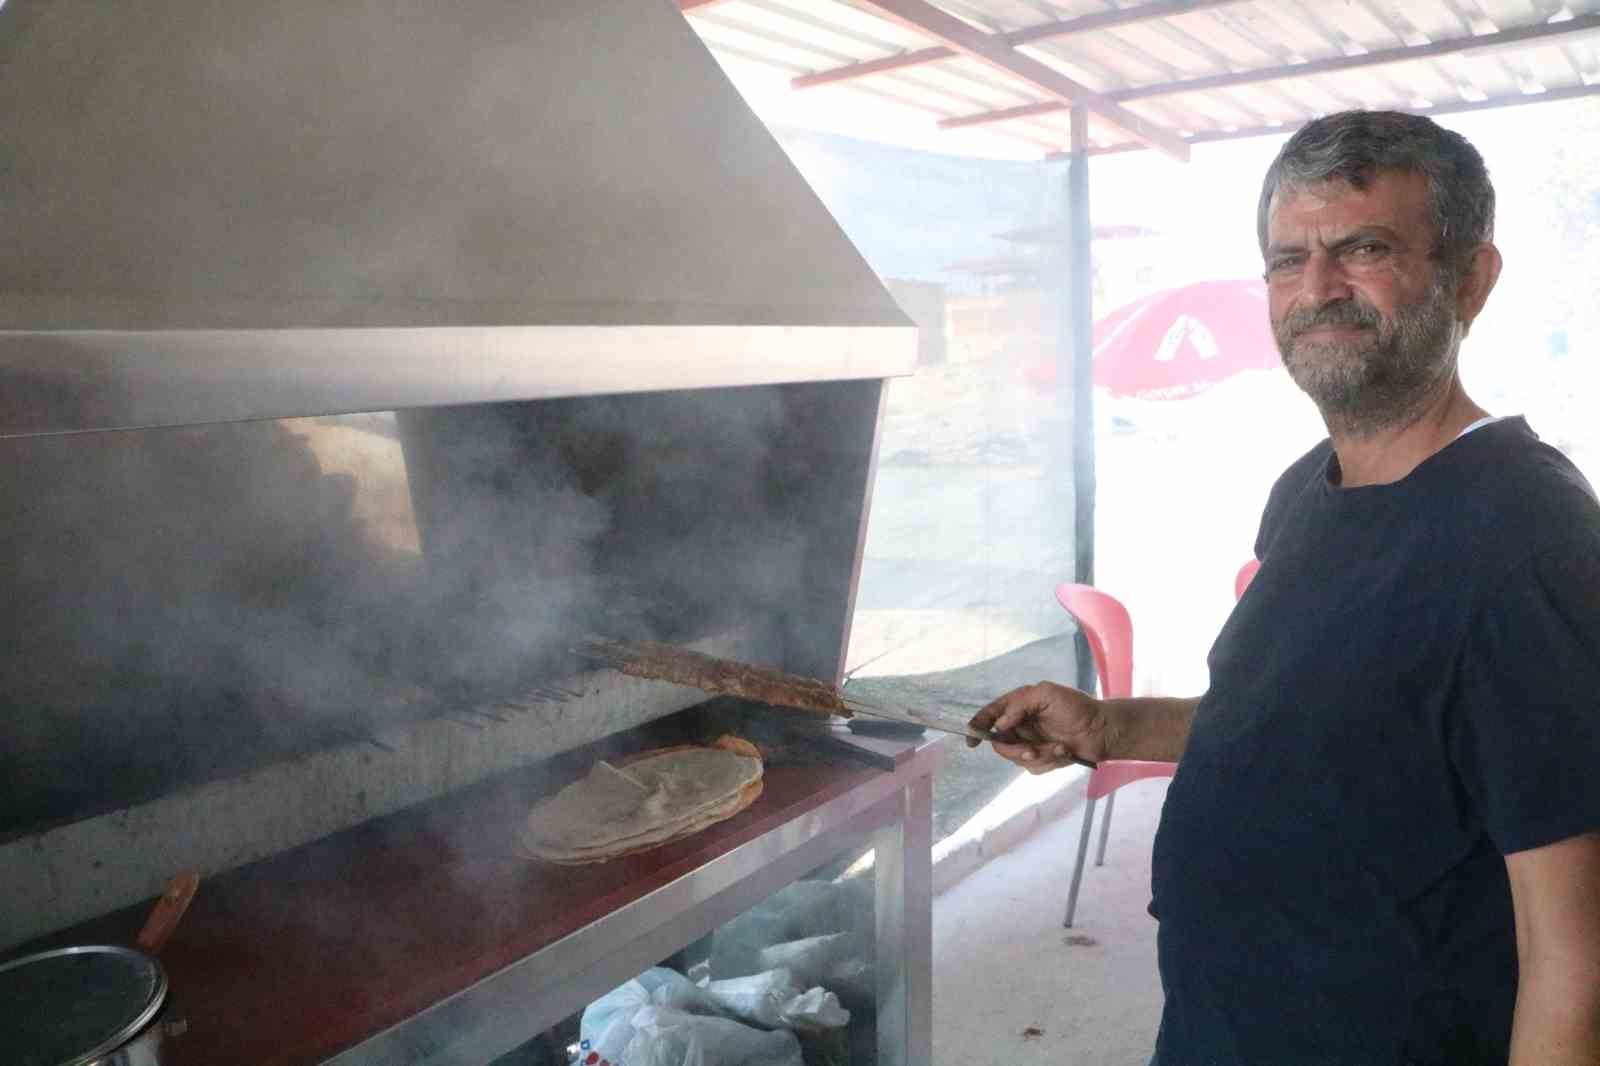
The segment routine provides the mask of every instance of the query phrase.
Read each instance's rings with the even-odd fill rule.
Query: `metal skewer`
[[[1014,735],[988,730],[980,730],[967,724],[958,727],[935,720],[905,708],[863,704],[857,697],[841,696],[841,701],[848,709],[864,715],[917,724],[935,730],[992,742],[1009,743],[1021,743],[1021,739]],[[1071,761],[1091,769],[1097,766],[1096,762],[1073,757]]]

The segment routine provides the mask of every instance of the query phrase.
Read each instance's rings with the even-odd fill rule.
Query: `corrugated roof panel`
[[[1041,50],[1055,56],[1074,58],[1106,69],[1121,77],[1114,83],[1136,85],[1169,80],[1182,74],[1159,56],[1139,53],[1108,31],[1102,33],[1078,34],[1059,42],[1041,42]]]
[[[1067,150],[1070,146],[1070,120],[1065,119],[1052,121],[1047,118],[1038,118],[1016,124],[1034,140],[1051,145],[1053,150]]]
[[[1600,81],[1600,32],[1479,55],[1454,54],[1319,74],[1295,74],[1295,65],[1437,42],[1471,44],[1473,36],[1541,25],[1550,17],[1591,17],[1600,11],[1596,0],[1486,0],[1246,0],[1225,1],[1197,11],[1038,40],[1020,50],[1095,92],[1113,92],[1238,72],[1270,72],[1275,80],[1125,101],[1129,109],[1168,131],[1187,130],[1211,138],[1227,131],[1297,125],[1315,115],[1354,106],[1402,107],[1415,110],[1540,92],[1566,93]],[[870,12],[869,0],[728,0],[693,12],[691,20],[712,47],[789,70],[822,71],[927,48],[937,42]],[[1046,90],[981,63],[961,57],[839,83],[839,91],[877,92],[937,115],[978,115],[1052,98]],[[931,0],[938,6],[991,34],[1149,5],[1156,0]],[[1055,143],[1070,129],[1062,112],[999,123],[1007,135]],[[1110,122],[1096,117],[1090,134],[1103,143],[1124,143],[1129,137]]]
[[[1128,139],[1127,134],[1103,119],[1091,114],[1088,126],[1088,138],[1091,147],[1101,147],[1121,143]],[[1070,148],[1071,140],[1070,124],[1065,128],[1062,142],[1063,148]]]
[[[1280,41],[1284,57],[1292,61],[1321,59],[1345,54],[1338,41],[1292,10],[1280,3],[1258,2],[1248,6],[1247,11],[1252,24],[1260,35]],[[1186,16],[1186,20],[1203,18],[1203,15]]]
[[[952,79],[953,83],[987,87],[985,91],[999,94],[1005,102],[999,105],[1007,107],[1048,98],[1046,94],[1037,88],[1010,77],[981,61],[963,56],[957,58],[907,69],[921,73],[929,73]]]
[[[1352,70],[1319,75],[1311,81],[1336,96],[1357,106],[1369,108],[1406,109],[1419,94],[1401,79],[1391,76],[1379,77],[1373,70]]]
[[[940,0],[938,6],[980,28],[993,32],[1003,32],[1041,21],[1038,12],[1027,5],[1016,0]]]
[[[1293,123],[1298,124],[1313,115],[1330,113],[1361,105],[1357,97],[1342,92],[1327,83],[1325,79],[1313,76],[1303,76],[1279,82],[1270,83],[1270,90],[1275,91],[1284,102],[1289,115],[1279,113],[1279,117],[1299,116]],[[1247,89],[1235,89],[1234,92],[1267,91],[1269,86],[1252,86]]]
[[[1489,96],[1499,96],[1517,92],[1518,83],[1521,79],[1511,62],[1514,54],[1506,53],[1480,56],[1465,54],[1454,56],[1447,68],[1460,73],[1464,81]]]
[[[1541,13],[1541,7],[1545,6],[1538,0],[1471,0],[1471,6],[1475,7],[1499,28],[1530,23],[1543,20],[1545,15]],[[1553,12],[1558,4],[1548,4],[1549,12]]]
[[[1430,106],[1448,104],[1462,99],[1458,78],[1454,76],[1443,60],[1412,64],[1405,68],[1405,83],[1412,96],[1405,106],[1415,109],[1422,109]]]
[[[1438,18],[1422,26],[1425,32],[1430,32],[1435,40],[1473,36],[1478,32],[1465,6],[1455,0],[1436,0],[1433,6],[1438,14]]]
[[[742,49],[755,55],[768,57],[772,61],[788,67],[799,66],[802,70],[834,66],[854,61],[856,56],[815,42],[781,34],[732,16],[720,14],[699,19],[696,29],[703,40],[713,48],[724,46]]]
[[[1231,5],[1199,11],[1188,23],[1173,21],[1164,28],[1173,32],[1182,33],[1199,42],[1209,44],[1228,57],[1227,69],[1234,70],[1276,65],[1292,61],[1298,54],[1295,44],[1286,40],[1249,5]]]
[[[749,50],[733,44],[713,42],[702,37],[711,49],[713,57],[719,60],[728,59],[737,59],[777,69],[791,75],[799,75],[808,72],[810,68],[804,65],[786,62],[776,59],[766,52]]]
[[[874,58],[898,51],[908,42],[904,32],[895,34],[891,25],[877,19],[865,20],[863,25],[853,25],[824,13],[822,6],[814,2],[807,5],[779,0],[743,0],[737,6],[730,4],[708,11],[704,18],[715,22],[719,13],[784,35],[790,38],[814,42],[821,48],[848,53],[859,59]]]
[[[1376,3],[1372,0],[1348,0],[1339,17],[1340,25],[1359,24],[1359,28],[1352,32],[1353,37],[1371,50],[1385,49],[1427,43],[1425,39],[1411,31],[1409,19],[1393,10],[1393,5]]]
[[[1222,42],[1189,33],[1177,26],[1163,21],[1135,24],[1120,29],[1114,32],[1128,47],[1145,51],[1160,58],[1181,77],[1188,78],[1221,72],[1232,68],[1238,62],[1231,53],[1235,51],[1249,51],[1248,45],[1238,41]]]
[[[1121,67],[1074,52],[1051,41],[1041,41],[1021,49],[1025,53],[1095,92],[1108,92],[1127,85],[1127,73]]]
[[[1543,81],[1551,87],[1583,84],[1586,70],[1592,73],[1595,69],[1592,52],[1587,60],[1580,61],[1578,57],[1581,51],[1580,46],[1563,46],[1557,42],[1546,46],[1530,50],[1513,56],[1513,69],[1536,80]]]
[[[1194,98],[1190,97],[1164,97],[1133,102],[1126,106],[1131,111],[1176,132],[1190,133],[1209,128],[1212,120],[1196,108]]]
[[[1600,80],[1600,42],[1572,45],[1567,48],[1568,55],[1580,73],[1580,79],[1587,85]]]
[[[1459,9],[1438,0],[1419,0],[1401,5],[1373,0],[1386,10],[1391,18],[1408,37],[1408,43],[1421,43],[1445,40],[1473,34],[1470,23]]]
[[[1362,54],[1399,43],[1385,35],[1381,26],[1360,20],[1358,11],[1341,4],[1333,19],[1329,17],[1326,7],[1317,0],[1274,0],[1274,4],[1287,16],[1300,20],[1331,45],[1337,54],[1350,55]]]
[[[1219,94],[1238,100],[1262,116],[1261,126],[1275,122],[1282,124],[1298,124],[1304,115],[1314,109],[1302,98],[1294,95],[1277,86],[1243,86],[1232,90],[1218,90]],[[1324,102],[1318,107],[1327,107]]]
[[[1114,5],[1107,0],[1051,0],[1036,4],[1041,13],[1049,11],[1048,18],[1035,20],[1034,24],[1044,21],[1054,20],[1058,21],[1079,18],[1087,15],[1101,13]],[[1128,0],[1123,0],[1123,7]]]
[[[904,90],[928,94],[930,99],[942,101],[941,111],[955,114],[967,114],[1008,108],[1037,100],[1039,96],[1028,94],[1019,86],[991,74],[987,68],[969,61],[965,65],[941,64],[907,68],[877,76],[879,83],[898,85]]]
[[[938,119],[952,116],[956,113],[953,109],[944,110],[932,105],[926,97],[915,91],[899,85],[878,82],[871,85],[855,88],[848,92],[870,95],[915,109],[926,114],[930,123],[936,123]],[[838,89],[826,88],[818,90],[819,94],[829,94],[843,92]],[[997,126],[993,132],[1003,132]]]
[[[922,34],[841,0],[763,0],[770,6],[779,6],[804,11],[827,23],[834,23],[849,32],[885,40],[890,45],[888,52],[913,50],[929,46],[930,42]],[[709,10],[735,10],[755,0],[730,0],[726,3],[715,6]],[[691,21],[699,17],[691,11]]]
[[[1181,128],[1197,133],[1203,132],[1228,131],[1265,124],[1271,116],[1264,112],[1250,107],[1246,101],[1234,95],[1218,92],[1211,92],[1164,99],[1162,103],[1186,116]]]

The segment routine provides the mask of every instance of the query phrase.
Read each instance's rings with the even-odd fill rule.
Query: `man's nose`
[[[1325,254],[1313,254],[1306,259],[1302,275],[1302,294],[1311,305],[1320,307],[1331,301],[1351,298],[1352,291],[1337,256]]]

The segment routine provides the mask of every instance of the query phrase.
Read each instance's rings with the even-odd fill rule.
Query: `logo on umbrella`
[[[1202,282],[1158,292],[1111,312],[1095,324],[1092,381],[1114,395],[1145,399],[1173,399],[1196,394],[1244,370],[1280,368],[1282,363],[1270,330],[1264,282],[1252,279]],[[1055,364],[1052,360],[1029,367],[1023,373],[1030,382],[1046,390],[1054,386]]]
[[[1211,359],[1217,357],[1219,349],[1215,337],[1204,323],[1187,314],[1182,314],[1167,330],[1154,356],[1156,362],[1172,362],[1177,358],[1180,345],[1187,340],[1201,359]]]

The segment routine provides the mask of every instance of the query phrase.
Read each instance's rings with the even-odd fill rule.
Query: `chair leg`
[[[1097,800],[1088,798],[1085,803],[1085,813],[1079,839],[1075,864],[1071,879],[1064,923],[1065,928],[1072,928],[1082,874],[1086,858],[1094,811]]]
[[[1096,862],[1096,866],[1103,866],[1109,832],[1114,806],[1115,792],[1111,792],[1106,797],[1106,807],[1101,823],[1101,829]]]

